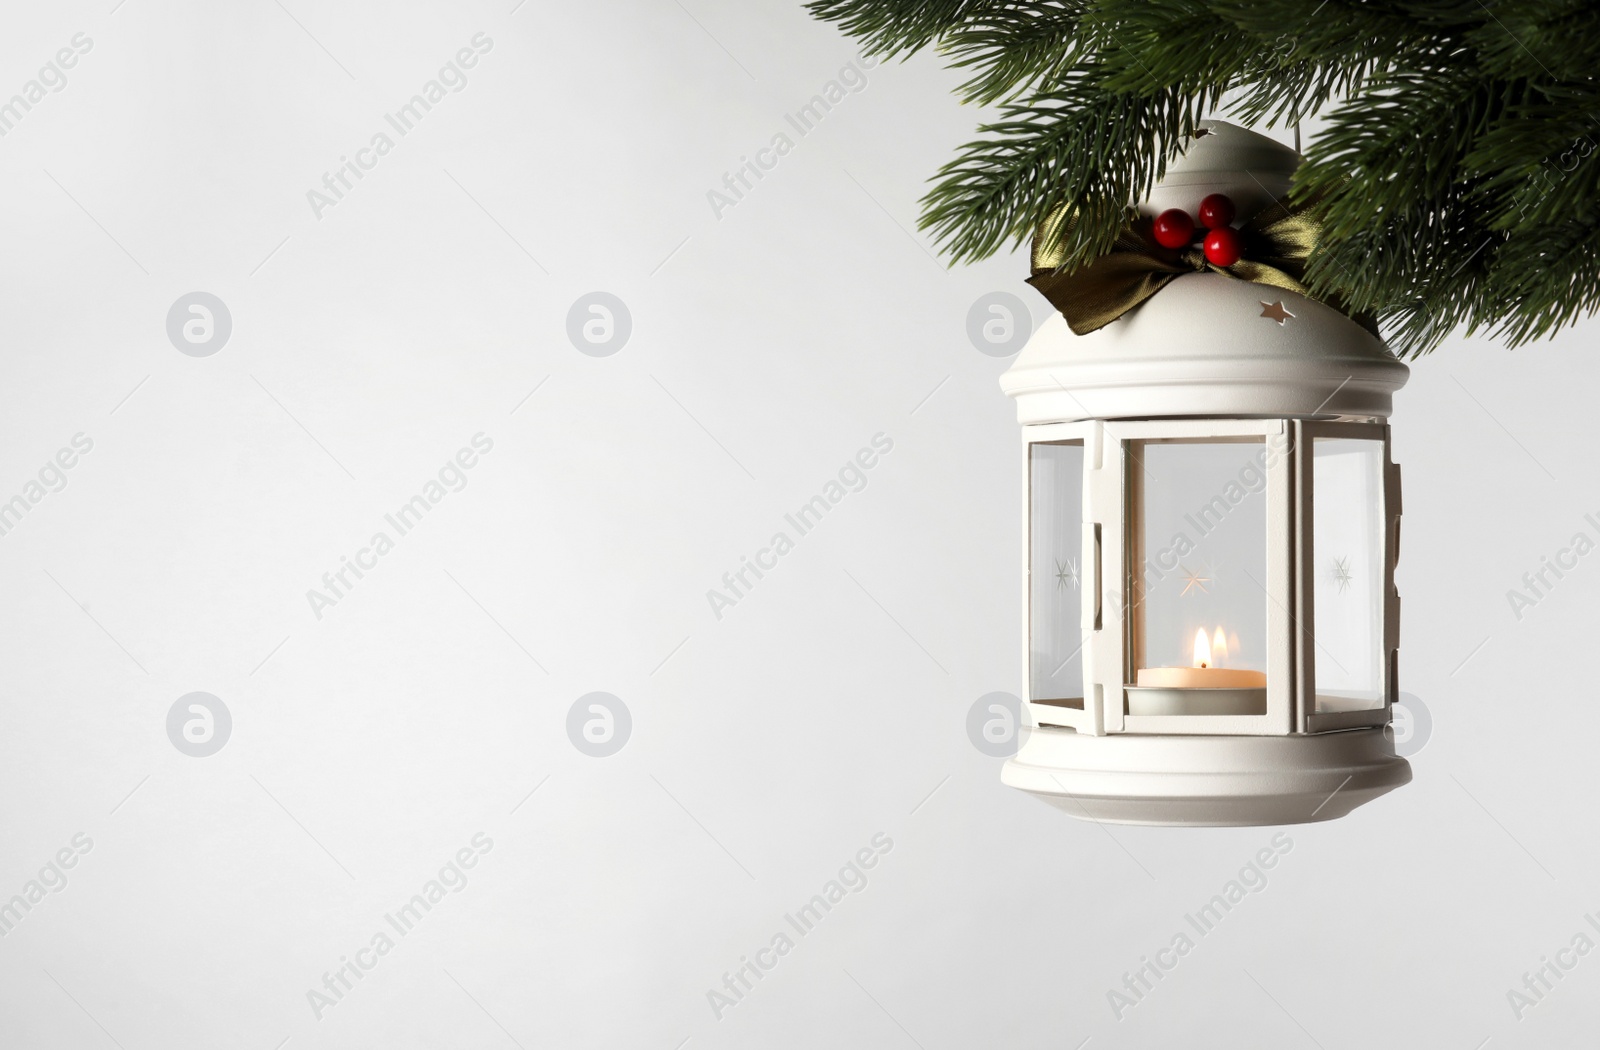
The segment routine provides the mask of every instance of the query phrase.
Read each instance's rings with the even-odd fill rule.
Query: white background
[[[877,70],[719,219],[706,195],[857,55],[854,46],[789,3],[311,3],[108,0],[15,7],[0,38],[0,98],[18,89],[79,31],[94,47],[0,142],[4,327],[0,498],[10,498],[80,431],[95,447],[0,543],[0,901],[20,891],[76,833],[93,840],[68,877],[0,940],[0,1043],[7,1047],[1067,1047],[1544,1047],[1575,1044],[1595,1027],[1600,956],[1589,956],[1517,1021],[1506,992],[1573,938],[1600,903],[1595,876],[1597,554],[1517,620],[1506,596],[1595,513],[1592,323],[1520,352],[1458,338],[1416,367],[1393,420],[1405,477],[1403,683],[1434,715],[1413,784],[1332,824],[1299,827],[1271,876],[1120,1021],[1106,997],[1251,859],[1272,831],[1097,828],[1008,789],[966,735],[966,712],[981,694],[1020,691],[1018,427],[995,379],[1007,364],[968,341],[967,310],[994,290],[1028,297],[1023,254],[949,272],[913,230],[924,181],[978,123],[932,55]],[[305,197],[479,31],[494,41],[469,78],[320,220]],[[317,619],[305,596],[480,431],[495,448],[349,595]],[[479,831],[494,845],[453,893],[319,1021],[306,996]],[[705,596],[880,431],[894,450],[737,605],[715,619]],[[880,831],[894,841],[869,876],[719,1021],[706,997]],[[588,758],[567,737],[567,710],[590,691],[615,693],[632,713],[632,738],[611,758]],[[166,736],[167,710],[190,691],[215,693],[232,713],[232,738],[210,758],[187,757]],[[596,289],[626,301],[634,331],[613,357],[579,354],[565,334],[569,306]],[[179,354],[165,332],[169,306],[196,289],[226,302],[234,332],[212,357]]]

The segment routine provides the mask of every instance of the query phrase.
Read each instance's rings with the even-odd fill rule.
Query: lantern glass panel
[[[1384,453],[1381,440],[1345,437],[1314,437],[1312,444],[1313,549],[1313,614],[1316,711],[1321,713],[1382,708],[1385,701],[1384,600],[1386,554],[1383,539],[1383,499]]]
[[[1268,518],[1266,448],[1261,436],[1196,440],[1134,441],[1130,448],[1129,487],[1135,495],[1130,534],[1133,544],[1130,617],[1133,669],[1210,667],[1266,671],[1268,612],[1267,581]]]
[[[1079,707],[1083,693],[1083,658],[1082,589],[1084,585],[1083,544],[1084,447],[1080,441],[1030,444],[1030,570],[1029,579],[1030,655],[1030,698],[1035,701],[1074,700]]]

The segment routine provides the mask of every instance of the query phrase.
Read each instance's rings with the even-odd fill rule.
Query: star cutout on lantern
[[[1056,563],[1057,570],[1056,577],[1059,589],[1064,589],[1070,586],[1075,590],[1079,584],[1079,575],[1077,566],[1075,561],[1070,559],[1064,562],[1057,558]]]
[[[1337,584],[1341,593],[1348,591],[1353,580],[1350,570],[1348,557],[1335,558],[1333,572],[1333,579]]]
[[[1280,300],[1270,303],[1263,301],[1258,301],[1263,308],[1260,316],[1275,320],[1281,328],[1285,321],[1296,316],[1286,310]]]
[[[1202,593],[1208,593],[1207,583],[1213,582],[1211,578],[1205,577],[1180,566],[1183,576],[1184,586],[1180,596],[1186,595],[1196,589]]]

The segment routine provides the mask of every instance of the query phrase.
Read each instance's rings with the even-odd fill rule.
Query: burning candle
[[[1137,671],[1137,685],[1141,687],[1231,689],[1266,688],[1266,677],[1263,671],[1226,668],[1215,665],[1228,659],[1229,648],[1226,636],[1219,625],[1211,639],[1202,627],[1195,635],[1192,667],[1142,668]]]

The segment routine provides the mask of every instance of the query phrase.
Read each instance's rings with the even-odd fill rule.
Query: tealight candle
[[[1267,685],[1265,673],[1257,670],[1224,668],[1214,666],[1213,646],[1225,660],[1227,653],[1227,644],[1220,626],[1216,632],[1215,643],[1208,639],[1203,629],[1197,631],[1194,646],[1194,667],[1170,667],[1142,668],[1138,670],[1136,682],[1139,687],[1170,688],[1207,688],[1218,689],[1263,688]]]

